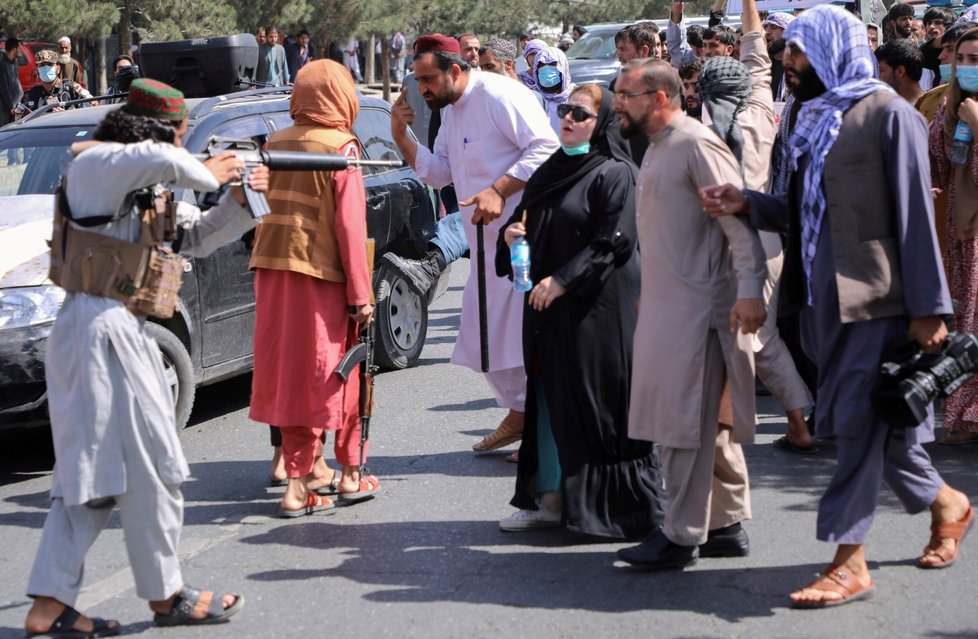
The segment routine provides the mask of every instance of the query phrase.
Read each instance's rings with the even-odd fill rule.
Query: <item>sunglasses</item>
[[[576,122],[583,122],[591,118],[597,117],[597,116],[581,106],[574,106],[567,104],[562,104],[557,106],[556,113],[561,120],[571,113],[572,120]]]

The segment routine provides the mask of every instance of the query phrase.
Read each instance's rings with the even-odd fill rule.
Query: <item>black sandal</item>
[[[225,623],[242,607],[244,601],[242,595],[234,595],[235,599],[234,603],[227,608],[222,607],[225,594],[219,595],[215,592],[209,606],[207,615],[202,618],[194,618],[192,614],[202,595],[201,590],[184,585],[174,598],[171,609],[168,613],[154,613],[154,624],[161,626],[202,625]]]
[[[74,625],[81,616],[80,612],[66,604],[63,610],[47,631],[35,633],[27,632],[24,637],[29,638],[41,636],[77,639],[85,639],[115,636],[119,634],[121,627],[117,620],[107,620],[96,617],[91,618],[93,629],[89,632],[75,629]]]

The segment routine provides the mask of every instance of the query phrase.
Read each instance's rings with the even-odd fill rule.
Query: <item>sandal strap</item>
[[[81,613],[71,606],[65,605],[63,610],[51,625],[49,631],[62,632],[73,630],[75,622],[81,617]]]
[[[844,598],[850,597],[855,591],[846,583],[849,578],[848,573],[838,567],[834,567],[827,568],[826,572],[820,574],[818,579],[808,588],[829,592],[833,592],[840,595]],[[829,587],[819,587],[819,584],[824,584]]]
[[[201,590],[185,585],[184,585],[175,598],[169,615],[174,616],[183,616],[189,618],[200,599],[202,594]]]
[[[213,594],[211,601],[208,608],[208,617],[219,617],[224,611],[223,600],[227,593],[222,593],[219,597],[216,591]]]

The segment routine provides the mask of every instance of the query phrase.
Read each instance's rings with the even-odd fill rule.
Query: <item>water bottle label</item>
[[[530,260],[530,252],[529,245],[523,241],[513,244],[511,252],[512,259],[521,262]]]
[[[954,140],[958,141],[971,142],[973,138],[972,132],[968,124],[960,120],[955,130]]]

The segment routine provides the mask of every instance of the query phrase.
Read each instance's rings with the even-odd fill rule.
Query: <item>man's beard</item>
[[[422,95],[429,107],[434,110],[437,109],[441,109],[449,105],[454,101],[455,95],[454,87],[448,89],[443,95],[428,94],[428,93]]]
[[[797,100],[804,102],[819,96],[826,91],[826,87],[822,82],[815,71],[814,67],[810,66],[799,74],[797,86],[792,86],[792,93]]]
[[[627,118],[627,125],[622,118],[622,115],[619,115],[619,119],[620,131],[623,138],[627,139],[645,134],[645,130],[648,119],[648,114],[644,113],[641,120],[635,120],[626,115],[623,117]]]
[[[779,39],[772,42],[768,47],[768,51],[769,57],[773,57],[783,52],[786,47],[786,41],[783,39]]]
[[[911,37],[912,33],[912,27],[908,26],[904,29],[898,25],[894,24],[894,32],[901,38],[907,38]]]

